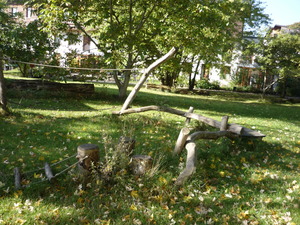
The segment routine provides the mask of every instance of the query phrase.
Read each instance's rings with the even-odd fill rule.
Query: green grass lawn
[[[197,172],[181,187],[175,187],[173,183],[184,167],[186,154],[171,156],[179,131],[184,126],[185,118],[161,112],[150,112],[120,116],[113,116],[111,112],[120,109],[123,102],[116,99],[117,91],[114,86],[104,85],[96,85],[96,95],[86,97],[42,92],[9,90],[10,106],[14,115],[0,118],[0,224],[231,224],[300,224],[300,159],[300,104],[276,104],[261,99],[259,95],[227,94],[213,94],[209,96],[183,95],[151,91],[142,89],[133,103],[133,107],[152,105],[162,105],[183,110],[193,106],[196,113],[219,120],[225,115],[230,116],[229,123],[236,123],[261,132],[267,135],[263,140],[231,140],[224,138],[215,141],[201,140],[197,141],[198,157]],[[120,136],[132,136],[136,141],[135,154],[146,154],[152,156],[157,170],[142,177],[134,177],[126,167],[118,171],[108,180],[94,179],[83,188],[74,168],[56,178],[55,183],[41,182],[45,172],[38,169],[43,167],[45,162],[54,164],[75,154],[77,146],[87,143],[97,144],[100,148],[100,162],[104,164],[111,159],[117,142]],[[21,184],[29,186],[20,190],[15,190],[13,173],[14,167],[19,167],[25,175]],[[52,167],[54,174],[77,162],[74,157]],[[204,126],[193,121],[190,125],[196,129]]]

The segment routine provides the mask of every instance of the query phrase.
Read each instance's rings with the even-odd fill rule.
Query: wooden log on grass
[[[185,125],[188,126],[191,120],[190,118],[186,118]],[[194,109],[191,105],[188,111],[188,113],[193,113]]]
[[[14,176],[15,180],[14,178],[15,182],[14,182],[15,184],[15,189],[17,190],[21,189],[21,175],[20,170],[17,166],[15,169],[14,167]]]
[[[205,123],[213,127],[220,129],[221,127],[221,122],[195,113],[185,112],[184,111],[171,108],[167,107],[161,107],[153,105],[150,106],[149,106],[138,108],[133,108],[122,111],[122,113],[118,112],[113,112],[113,114],[122,114],[139,113],[153,110],[166,112],[185,117],[190,119],[194,119]],[[227,127],[227,131],[240,135],[242,137],[258,138],[262,138],[266,136],[265,135],[260,133],[261,132],[254,131],[237,124],[228,124]]]
[[[213,132],[207,131],[199,131],[192,134],[188,137],[188,140],[190,140],[194,141],[200,139],[210,139],[215,140],[222,137],[226,137],[230,139],[233,139],[238,137],[240,136],[236,134],[228,131],[217,131]]]
[[[84,144],[77,147],[77,154],[76,158],[77,158],[79,162],[78,165],[79,168],[82,173],[89,173],[93,168],[99,161],[99,148],[97,145],[93,144]]]
[[[152,168],[153,160],[151,156],[145,155],[135,155],[131,158],[131,162],[130,164],[131,170],[134,175],[139,175],[137,176],[143,175]]]
[[[227,116],[223,116],[225,117],[222,117],[220,128],[220,131],[226,131],[227,130],[228,122],[229,117]]]
[[[182,128],[177,139],[173,153],[175,155],[177,155],[181,153],[183,148],[184,148],[185,144],[190,132],[190,129],[185,127],[186,128]]]
[[[186,145],[187,155],[186,166],[184,170],[181,173],[175,182],[175,185],[181,185],[195,172],[196,168],[197,157],[196,156],[196,144],[193,142],[188,142]]]
[[[69,92],[79,94],[77,93],[84,94],[91,94],[95,92],[94,84],[86,84],[66,83],[61,83],[49,81],[41,80],[30,80],[14,79],[10,79],[8,83],[7,84],[7,88],[10,89],[15,89],[26,90],[30,89],[35,90],[45,90],[53,92],[53,91],[64,92]]]
[[[153,105],[149,105],[151,106],[147,106],[138,108],[131,108],[123,111],[121,114],[125,114],[138,113],[149,111],[161,111],[185,117],[188,119],[194,119],[205,123],[213,127],[220,129],[221,127],[221,122],[215,120],[198,114],[189,112],[184,112],[184,111],[171,108],[167,107],[162,107]],[[227,130],[238,134],[242,134],[243,130],[243,127],[239,125],[235,124],[228,124],[228,126]],[[119,112],[113,112],[113,114],[119,114]]]

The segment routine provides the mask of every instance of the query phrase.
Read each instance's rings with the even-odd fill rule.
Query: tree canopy
[[[223,1],[205,0],[199,1],[193,0],[189,1],[183,0],[106,0],[102,1],[94,0],[87,1],[75,0],[30,0],[31,4],[37,9],[39,17],[45,25],[45,29],[57,35],[71,31],[78,30],[89,37],[104,55],[108,68],[130,68],[135,67],[139,64],[143,67],[162,55],[173,46],[180,47],[185,54],[198,54],[205,60],[217,60],[219,56],[230,50],[241,34],[244,26],[252,27],[266,20],[259,1],[251,0],[241,0]],[[119,89],[120,96],[125,98],[131,72],[127,70],[121,80],[116,73],[114,77]]]
[[[283,83],[283,89],[282,96],[285,97],[287,78],[292,77],[300,76],[300,35],[294,34],[283,34],[278,35],[274,37],[268,37],[264,38],[256,45],[255,50],[257,54],[256,60],[262,68],[269,73],[274,74],[279,76],[279,80]]]

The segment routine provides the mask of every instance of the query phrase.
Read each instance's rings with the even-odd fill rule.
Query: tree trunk
[[[193,77],[192,77],[191,78],[189,81],[189,90],[192,91],[194,89],[195,83],[197,72],[199,68],[201,60],[199,58],[197,64],[197,65],[194,72]],[[191,77],[192,75],[191,73]]]
[[[3,70],[3,62],[2,57],[3,59],[3,54],[1,50],[0,51],[0,106],[2,109],[5,115],[11,114],[7,106],[6,91],[5,83],[4,79]]]
[[[283,85],[282,88],[281,97],[284,98],[286,97],[287,85],[287,78],[285,75],[284,78],[282,80]]]

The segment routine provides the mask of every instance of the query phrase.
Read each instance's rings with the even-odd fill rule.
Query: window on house
[[[209,79],[210,67],[210,66],[206,64],[202,64],[201,72],[202,70],[201,74],[201,78]]]
[[[228,77],[229,76],[230,76],[231,71],[231,67],[229,66],[224,66],[221,68],[220,77],[223,79],[227,79]]]
[[[83,35],[83,51],[89,51],[90,49],[90,45],[91,41],[89,37],[85,35],[84,37]]]
[[[11,10],[12,15],[14,15],[15,16],[18,12],[18,8],[16,7],[12,7]]]
[[[31,18],[33,14],[33,12],[32,8],[27,8],[26,11],[26,18]]]

